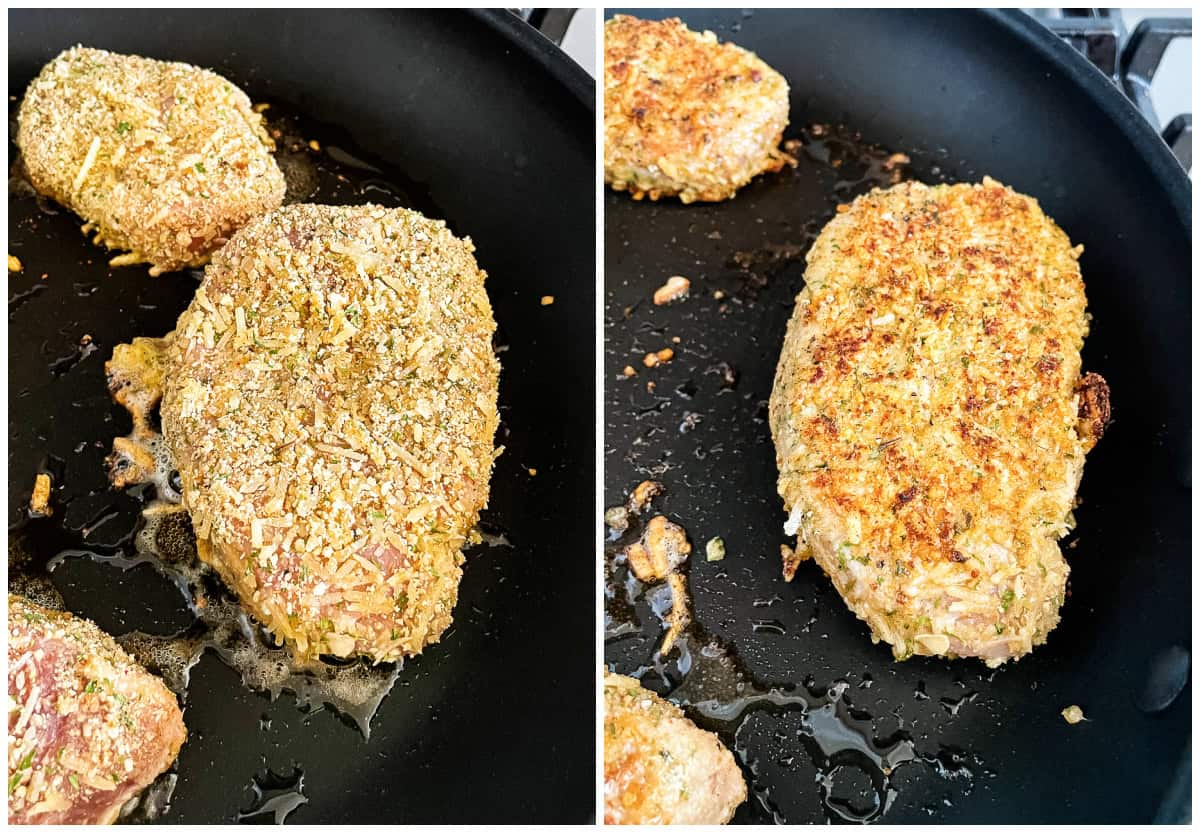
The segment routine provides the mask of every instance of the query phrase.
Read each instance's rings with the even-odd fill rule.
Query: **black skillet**
[[[689,660],[707,672],[713,664],[697,651],[738,658],[744,692],[776,687],[807,703],[802,709],[751,711],[741,724],[715,721],[690,693],[708,683],[679,682],[678,654],[656,671],[651,660],[661,627],[641,602],[641,630],[606,642],[608,665],[674,697],[737,748],[753,790],[735,820],[807,822],[857,817],[899,823],[1149,822],[1190,808],[1190,685],[1171,702],[1171,676],[1187,680],[1191,636],[1190,407],[1190,182],[1166,147],[1112,83],[1029,18],[1014,12],[640,10],[629,13],[657,19],[673,14],[755,51],[785,76],[791,87],[791,125],[786,136],[804,141],[796,170],[762,177],[725,204],[634,203],[624,194],[606,194],[605,399],[605,505],[621,504],[632,485],[651,476],[667,487],[659,507],[687,529],[696,551],[688,571],[700,633],[691,636]],[[766,407],[783,333],[804,273],[803,252],[838,204],[889,178],[884,161],[890,151],[912,157],[900,174],[930,181],[977,181],[986,174],[1029,194],[1085,249],[1081,264],[1094,320],[1083,363],[1111,384],[1116,421],[1086,463],[1076,532],[1065,542],[1073,576],[1061,623],[1044,646],[993,674],[980,663],[919,658],[894,664],[886,645],[875,646],[814,564],[804,565],[790,585],[780,578],[779,545],[785,541]],[[668,276],[690,277],[691,298],[672,307],[654,307],[649,296]],[[630,618],[618,586],[608,607],[614,632]],[[668,345],[676,352],[669,364],[647,371],[641,357]],[[704,542],[721,535],[729,554],[719,563],[704,560]],[[898,761],[888,779],[868,760],[885,752]],[[1090,722],[1068,725],[1059,712],[1079,704]]]
[[[591,80],[535,31],[504,12],[288,11],[55,11],[12,11],[9,16],[9,94],[18,98],[43,63],[75,43],[210,66],[299,123],[303,138],[320,141],[318,200],[409,205],[446,220],[457,233],[473,237],[500,328],[502,445],[485,520],[513,543],[511,547],[479,547],[469,553],[453,627],[438,644],[406,664],[371,725],[370,741],[328,709],[302,713],[289,693],[272,702],[243,688],[236,675],[209,653],[192,673],[185,714],[189,737],[177,764],[179,780],[165,822],[228,823],[256,802],[252,782],[293,784],[300,769],[306,801],[287,817],[288,822],[586,822],[592,814],[594,757],[593,550],[594,414],[594,100]],[[29,197],[10,196],[9,252],[21,258],[25,271],[9,275],[9,537],[32,549],[35,563],[67,548],[90,551],[101,559],[67,558],[52,575],[69,606],[118,634],[137,628],[167,634],[192,622],[178,592],[147,565],[123,572],[102,560],[127,552],[140,503],[106,488],[104,458],[113,435],[126,433],[130,421],[105,393],[103,363],[118,342],[169,330],[197,286],[186,272],[151,279],[144,268],[107,269],[105,254],[85,242],[74,214],[44,214]],[[56,474],[52,519],[24,520],[34,474],[44,468]],[[334,163],[330,146],[367,161],[377,172]],[[278,805],[295,806],[298,799],[281,790]],[[86,333],[96,349],[78,346]]]

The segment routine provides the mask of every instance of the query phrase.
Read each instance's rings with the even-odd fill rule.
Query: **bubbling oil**
[[[140,482],[152,485],[158,497],[146,506],[134,540],[134,558],[122,557],[120,567],[149,563],[174,583],[197,621],[184,633],[164,637],[135,631],[118,639],[125,649],[184,697],[192,669],[206,650],[211,650],[237,673],[249,689],[267,693],[273,701],[287,690],[295,697],[298,706],[305,709],[326,704],[348,719],[369,739],[371,719],[398,678],[400,663],[369,664],[362,660],[340,663],[299,660],[252,620],[210,567],[199,560],[190,518],[180,503],[176,469],[160,433],[141,428],[126,438],[137,443],[154,461],[154,466]]]

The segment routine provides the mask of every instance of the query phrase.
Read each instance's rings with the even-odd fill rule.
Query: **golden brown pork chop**
[[[605,180],[616,190],[628,190],[636,199],[678,195],[682,202],[725,200],[759,173],[778,170],[790,160],[778,147],[788,120],[788,87],[782,76],[753,54],[731,43],[720,44],[713,32],[693,33],[677,18],[656,22],[618,14],[606,23],[604,37],[604,140]]]
[[[1088,327],[1078,249],[1033,200],[987,178],[979,185],[928,186],[910,182],[861,196],[830,221],[809,251],[805,287],[796,298],[770,401],[770,421],[777,451],[779,491],[790,517],[786,527],[830,577],[848,605],[901,658],[916,654],[982,658],[991,666],[1033,650],[1058,622],[1069,569],[1057,542],[1073,526],[1072,510],[1085,459],[1108,420],[1108,386],[1094,373],[1081,378],[1080,352]]]

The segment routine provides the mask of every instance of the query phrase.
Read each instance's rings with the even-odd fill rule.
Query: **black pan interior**
[[[674,15],[755,51],[785,76],[791,87],[791,137],[804,141],[797,169],[759,178],[726,204],[650,204],[610,192],[605,197],[605,503],[617,506],[641,479],[657,478],[667,489],[657,506],[688,530],[695,550],[688,573],[700,630],[689,640],[694,667],[700,644],[737,658],[744,690],[790,685],[806,710],[763,709],[734,724],[708,719],[675,662],[652,668],[660,627],[642,600],[640,630],[605,642],[608,665],[672,696],[736,748],[753,790],[735,820],[807,822],[861,818],[899,823],[1149,822],[1155,818],[1190,746],[1190,687],[1163,709],[1164,678],[1187,676],[1191,634],[1190,411],[1190,183],[1159,140],[1110,84],[1072,52],[1017,12],[645,10],[627,12],[652,19]],[[1064,542],[1073,573],[1061,624],[1035,653],[994,673],[978,663],[920,658],[894,664],[887,646],[875,646],[814,564],[803,565],[791,585],[780,578],[779,547],[785,540],[766,405],[793,297],[803,284],[803,253],[839,203],[889,179],[882,162],[890,151],[911,156],[903,175],[930,181],[977,181],[986,174],[1034,196],[1085,251],[1081,263],[1094,322],[1084,353],[1084,368],[1101,373],[1111,384],[1116,421],[1087,462],[1076,531]],[[654,307],[649,296],[671,274],[692,279],[692,297],[671,307]],[[722,562],[706,563],[702,547],[713,535],[724,538],[728,554]],[[670,346],[677,357],[652,371],[641,366],[644,353]],[[619,586],[607,607],[614,631],[628,618]],[[1059,712],[1080,704],[1090,721],[1070,727]],[[907,756],[884,778],[877,760]],[[843,737],[818,724],[832,709]]]
[[[193,671],[184,714],[190,735],[177,764],[179,780],[166,822],[229,823],[255,803],[256,778],[296,822],[587,822],[592,812],[594,758],[593,550],[594,414],[594,108],[589,80],[537,34],[503,12],[200,11],[13,11],[9,17],[9,94],[18,99],[37,70],[62,49],[77,43],[212,67],[302,125],[301,132],[375,165],[377,174],[321,163],[320,200],[408,205],[447,220],[454,231],[473,237],[500,328],[502,445],[485,520],[513,546],[470,551],[453,626],[440,643],[407,664],[373,722],[370,742],[327,708],[302,712],[288,693],[273,702],[244,688],[236,675],[209,653]],[[196,287],[195,276],[183,272],[149,279],[144,268],[107,269],[105,254],[87,243],[73,214],[42,212],[31,198],[10,193],[9,252],[21,258],[25,270],[9,277],[9,538],[30,551],[37,564],[68,548],[99,557],[66,559],[53,575],[69,606],[117,634],[136,629],[168,634],[192,621],[176,589],[147,565],[123,571],[105,560],[128,553],[140,503],[106,488],[103,460],[113,437],[129,431],[129,419],[106,395],[103,366],[115,343],[169,331]],[[25,510],[36,471],[55,473],[54,517],[28,521]],[[272,786],[293,782],[303,772],[305,804]]]

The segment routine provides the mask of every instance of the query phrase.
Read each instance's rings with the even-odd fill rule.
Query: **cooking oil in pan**
[[[804,813],[803,800],[790,805],[801,769],[810,769],[820,805],[829,821],[868,822],[882,818],[900,793],[897,771],[906,766],[920,766],[942,779],[968,787],[987,770],[961,750],[941,746],[932,752],[919,748],[916,739],[902,728],[879,737],[874,717],[854,705],[851,682],[839,678],[822,687],[811,675],[801,683],[772,684],[757,677],[733,649],[692,619],[667,655],[656,650],[629,674],[681,706],[699,725],[717,732],[747,770],[753,794],[763,812],[778,823],[787,823],[791,815]],[[637,512],[609,510],[606,518],[623,526],[618,533],[611,525],[605,552],[605,641],[608,646],[646,633],[646,622],[656,620],[657,629],[669,628],[672,599],[665,583],[644,584],[634,577],[624,554],[630,544],[642,538],[651,511]],[[942,707],[952,716],[977,696],[972,691],[957,698],[942,698]],[[754,620],[755,632],[780,636],[786,631],[779,620]],[[874,679],[864,674],[857,689],[870,689]],[[777,599],[755,599],[755,607],[770,607]]]
[[[119,819],[121,823],[150,823],[159,819],[168,811],[178,779],[177,773],[167,772],[161,775],[139,794],[131,798],[120,810]]]
[[[279,775],[268,769],[264,774],[255,774],[250,785],[253,797],[251,807],[238,813],[237,820],[242,823],[271,821],[276,824],[283,824],[291,812],[309,801],[304,794],[305,778],[303,770],[295,768],[291,774]]]
[[[157,400],[159,391],[134,392],[125,402],[135,420],[133,433],[116,441],[109,463],[114,483],[124,486],[139,485],[157,496],[145,509],[133,540],[133,553],[101,555],[80,549],[62,552],[50,562],[51,569],[65,557],[86,556],[124,569],[147,562],[176,584],[196,619],[193,627],[171,637],[134,632],[120,638],[125,647],[181,695],[186,693],[190,671],[205,650],[211,650],[238,672],[247,688],[267,692],[273,699],[285,690],[293,693],[300,707],[331,705],[369,737],[370,720],[398,677],[398,664],[367,665],[364,661],[300,663],[249,618],[208,567],[198,560],[189,519],[179,506],[181,486],[152,413],[137,403]],[[421,184],[361,158],[350,140],[336,129],[314,123],[276,102],[266,108],[267,126],[276,144],[276,160],[285,174],[287,203],[314,200],[331,204],[368,202],[414,208],[435,217],[441,214]],[[490,546],[508,546],[504,533],[481,528],[479,537]],[[168,346],[166,340],[147,338],[146,347],[160,352]],[[124,380],[127,386],[142,384],[136,372]],[[20,165],[14,166],[14,179],[20,184]]]

